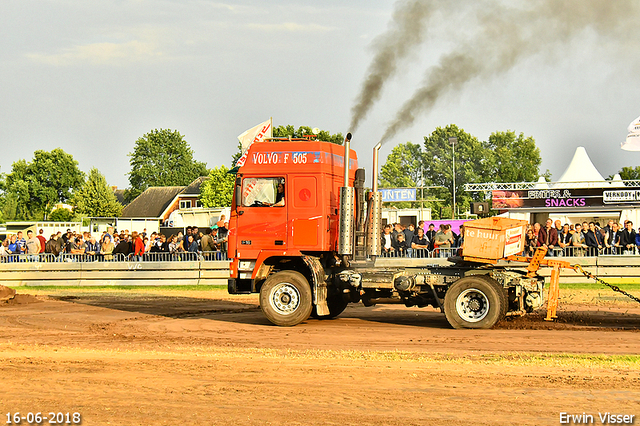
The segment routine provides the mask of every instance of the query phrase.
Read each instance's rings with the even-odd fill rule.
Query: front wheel
[[[504,298],[500,293],[501,289],[488,280],[478,277],[465,277],[455,282],[448,290],[445,296],[444,309],[447,320],[453,328],[459,329],[464,328],[487,329],[492,327],[502,318],[504,307],[502,306],[505,302]]]
[[[294,271],[282,271],[268,277],[262,286],[260,292],[260,307],[267,319],[274,324],[280,326],[294,326],[308,319],[311,313],[313,305],[311,289],[309,283],[303,275]]]

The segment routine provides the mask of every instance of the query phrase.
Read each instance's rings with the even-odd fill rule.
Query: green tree
[[[332,134],[328,131],[324,130],[320,130],[316,133],[313,132],[313,129],[307,126],[301,126],[297,129],[291,125],[281,126],[283,125],[273,128],[272,134],[274,138],[279,137],[284,138],[288,137],[295,138],[302,138],[308,135],[317,135],[317,140],[330,142],[335,144],[342,145],[344,141],[344,137],[342,133]],[[238,151],[233,155],[232,160],[231,167],[234,168],[238,160],[243,155],[241,143],[238,143]]]
[[[131,170],[128,174],[131,188],[126,191],[125,196],[128,201],[132,200],[150,186],[183,186],[187,185],[197,178],[208,174],[205,163],[194,160],[192,150],[179,132],[166,129],[156,129],[138,138],[135,144],[134,151],[129,154]]]
[[[48,220],[56,222],[69,222],[75,220],[75,214],[66,208],[57,208],[52,211],[49,215]]]
[[[422,186],[422,173],[423,153],[420,145],[408,142],[397,145],[387,157],[385,164],[381,167],[381,171],[379,177],[379,185],[383,188],[412,188]],[[389,203],[398,208],[408,208],[412,206],[412,203],[407,202]],[[416,197],[419,199],[423,192],[419,190]],[[426,197],[429,191],[423,191]]]
[[[455,167],[456,211],[465,212],[473,199],[471,194],[464,191],[464,184],[490,181],[494,177],[490,176],[491,154],[485,145],[474,136],[452,124],[442,128],[438,127],[428,136],[424,138],[424,160],[423,164],[425,181],[427,186],[442,186],[431,191],[434,195],[444,201],[432,202],[432,214],[436,217],[450,218],[453,195],[453,156],[455,150]],[[458,138],[454,149],[450,143],[449,138]]]
[[[78,162],[74,160],[73,156],[58,148],[49,152],[40,150],[34,152],[34,159],[28,163],[24,160],[19,160],[13,163],[11,172],[6,177],[4,184],[4,198],[3,215],[6,220],[21,220],[42,219],[46,217],[56,203],[68,201],[74,192],[84,183],[84,174],[78,169]]]
[[[640,180],[640,166],[633,167],[625,166],[617,173],[619,173],[622,180]],[[610,180],[614,178],[614,176],[610,174],[609,178]]]
[[[201,187],[200,200],[204,207],[228,207],[231,205],[235,180],[235,175],[228,173],[229,169],[223,165],[221,166],[212,168],[209,174],[209,179],[202,183]]]
[[[537,181],[540,175],[539,168],[542,162],[539,148],[537,148],[535,141],[532,136],[526,137],[521,132],[517,137],[514,131],[508,131],[504,132],[496,132],[492,133],[486,145],[489,154],[488,163],[490,176],[494,176],[495,182],[532,182]]]
[[[75,213],[87,217],[118,217],[121,215],[123,206],[117,200],[112,190],[108,185],[105,177],[101,174],[97,168],[92,168],[86,181],[82,187],[74,193],[73,201],[76,206]]]
[[[332,134],[329,132],[324,130],[320,130],[316,133],[309,126],[300,126],[297,130],[291,125],[284,126],[273,127],[273,137],[283,137],[302,138],[308,135],[316,135],[318,140],[325,141],[341,145],[343,144],[344,140],[342,133]]]

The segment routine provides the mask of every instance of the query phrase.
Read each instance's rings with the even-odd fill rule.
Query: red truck
[[[385,303],[396,303],[412,306],[440,308],[453,328],[489,328],[506,315],[522,314],[542,305],[544,281],[541,277],[529,277],[521,270],[498,267],[478,258],[471,262],[455,257],[453,265],[434,264],[440,259],[426,258],[381,258],[381,196],[377,190],[378,146],[374,148],[373,180],[371,189],[365,188],[365,170],[358,167],[356,152],[350,149],[350,133],[343,146],[321,141],[304,139],[275,139],[250,145],[246,163],[237,171],[231,213],[228,251],[231,262],[228,290],[230,294],[260,293],[260,307],[270,322],[282,326],[293,326],[311,317],[336,317],[351,303],[361,302],[367,306]]]

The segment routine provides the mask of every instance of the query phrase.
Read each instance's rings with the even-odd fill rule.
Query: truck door
[[[287,246],[287,210],[286,206],[287,200],[287,186],[284,177],[243,177],[242,182],[241,199],[237,211],[237,238],[236,247],[240,257],[244,259],[256,258],[260,250],[271,249],[285,250]]]

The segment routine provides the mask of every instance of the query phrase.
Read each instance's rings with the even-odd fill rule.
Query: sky
[[[526,7],[527,2],[491,0],[422,0],[433,12],[425,23],[425,35],[398,60],[397,71],[387,79],[379,97],[354,131],[352,113],[372,64],[387,34],[392,34],[394,11],[406,3],[390,1],[296,1],[118,0],[109,1],[83,0],[3,0],[0,4],[0,140],[0,172],[10,173],[12,163],[20,159],[32,160],[34,151],[61,148],[74,156],[83,172],[97,166],[111,185],[128,188],[129,156],[138,138],[153,129],[178,129],[193,150],[196,158],[211,167],[230,164],[241,133],[272,116],[274,125],[308,126],[344,134],[353,130],[352,146],[370,176],[372,150],[408,99],[439,69],[447,76],[469,66],[465,59],[472,56],[481,63],[481,70],[454,89],[445,89],[429,107],[417,108],[412,121],[402,126],[383,144],[381,164],[394,146],[408,141],[419,143],[436,128],[453,123],[483,141],[493,132],[511,130],[535,138],[543,160],[541,173],[548,169],[556,180],[563,173],[578,146],[584,146],[597,169],[605,178],[624,167],[640,165],[640,152],[621,151],[629,123],[640,115],[640,54],[638,29],[613,16],[592,26],[576,27],[563,14],[549,8],[528,13],[547,14],[546,21],[514,11]],[[492,68],[493,58],[500,56],[514,37],[494,21],[524,29],[524,52],[502,69]],[[466,48],[466,53],[442,68],[443,60]],[[594,6],[594,22],[606,13]],[[573,1],[556,1],[555,6],[565,4],[569,14]],[[545,22],[544,31],[535,28],[532,22]],[[602,1],[589,4],[605,6],[616,2]]]

